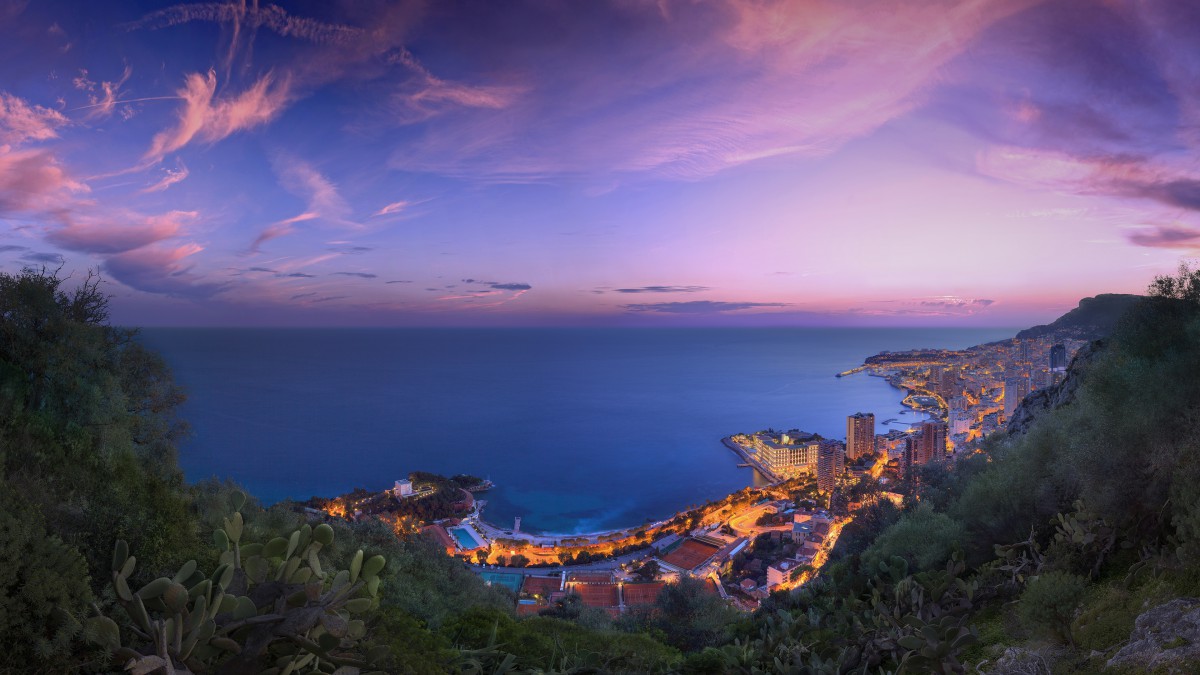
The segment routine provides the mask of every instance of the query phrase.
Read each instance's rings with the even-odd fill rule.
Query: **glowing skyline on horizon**
[[[117,322],[144,325],[909,325],[1017,326],[1048,322],[1090,294],[1143,291],[1149,281],[1200,250],[1200,7],[1184,2],[981,0],[906,3],[790,1],[521,3],[334,2],[173,4],[0,1],[0,272],[28,265],[102,270]]]

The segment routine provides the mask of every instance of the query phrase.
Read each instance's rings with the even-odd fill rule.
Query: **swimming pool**
[[[483,545],[469,529],[461,527],[455,527],[448,530],[463,550],[471,550],[483,547]]]

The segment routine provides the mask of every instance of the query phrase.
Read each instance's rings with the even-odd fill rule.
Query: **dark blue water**
[[[499,487],[487,494],[486,518],[500,524],[521,514],[525,530],[582,531],[630,525],[663,516],[751,484],[754,478],[719,441],[723,436],[766,428],[799,428],[839,439],[845,436],[845,415],[859,411],[874,412],[878,421],[897,417],[903,428],[918,417],[902,411],[900,392],[870,376],[833,377],[878,351],[925,347],[964,347],[1013,335],[1011,329],[518,329],[496,330],[372,329],[146,329],[143,341],[163,354],[190,395],[183,412],[194,431],[180,453],[188,479],[231,476],[265,501],[335,495],[359,486],[380,490],[413,470],[489,476]]]

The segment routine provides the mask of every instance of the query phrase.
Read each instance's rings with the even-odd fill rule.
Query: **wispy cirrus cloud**
[[[19,97],[0,91],[0,152],[7,146],[18,146],[30,142],[43,141],[58,137],[57,130],[68,123],[68,119],[57,111],[35,104],[31,104]]]
[[[381,208],[373,214],[373,217],[379,217],[401,213],[409,207],[411,203],[408,201],[399,201],[390,203]]]
[[[252,31],[264,27],[284,37],[293,37],[320,44],[345,43],[361,38],[365,31],[355,27],[324,22],[309,18],[294,16],[275,4],[255,4],[248,6],[243,2],[212,2],[204,3],[180,4],[152,12],[126,26],[128,30],[146,29],[155,30],[192,22],[202,22],[228,24],[234,27],[235,38],[245,30]]]
[[[175,169],[164,169],[162,178],[139,192],[143,194],[161,192],[187,179],[189,175],[189,170],[181,160],[177,160],[177,164]]]
[[[186,76],[184,87],[176,92],[184,102],[175,125],[155,135],[143,159],[146,164],[153,164],[195,140],[208,143],[214,143],[241,131],[265,124],[275,118],[289,104],[290,80],[286,76],[278,80],[271,74],[264,75],[251,86],[237,95],[217,96],[217,80],[215,72],[211,70],[205,75],[194,73]]]
[[[307,202],[304,211],[299,214],[273,223],[265,228],[251,244],[249,251],[253,253],[259,252],[263,244],[274,239],[292,234],[296,231],[296,224],[318,220],[341,227],[360,228],[360,224],[350,219],[352,212],[351,206],[341,195],[336,185],[313,166],[307,162],[286,154],[277,154],[272,163],[280,184],[284,189]]]
[[[88,92],[89,105],[81,107],[87,110],[86,118],[90,120],[102,119],[109,117],[114,113],[122,95],[121,87],[127,82],[132,74],[131,66],[126,65],[120,78],[116,81],[103,81],[96,83],[88,79],[88,70],[81,70],[79,75],[72,80],[74,86],[77,90]]]
[[[697,180],[735,166],[772,157],[824,155],[919,106],[945,65],[961,54],[983,30],[1037,0],[974,0],[967,2],[894,3],[890,2],[832,3],[809,0],[730,1],[663,12],[649,4],[626,3],[615,10],[630,29],[620,34],[622,50],[611,50],[613,36],[591,42],[577,23],[593,20],[590,14],[561,12],[553,17],[579,41],[565,57],[545,36],[530,36],[525,49],[512,55],[487,54],[502,61],[492,67],[499,72],[520,71],[533,87],[509,100],[502,116],[485,109],[463,111],[443,124],[428,124],[422,140],[393,155],[395,168],[498,181],[538,181],[560,176],[645,173],[679,179]],[[611,77],[613,69],[637,75]]]

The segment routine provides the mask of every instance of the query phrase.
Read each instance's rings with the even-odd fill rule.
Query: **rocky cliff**
[[[1096,340],[1079,350],[1069,365],[1064,380],[1056,385],[1030,393],[1016,408],[1007,426],[1007,433],[1011,436],[1024,434],[1040,415],[1068,404],[1073,401],[1080,385],[1086,377],[1087,371],[1106,348],[1106,340]]]

